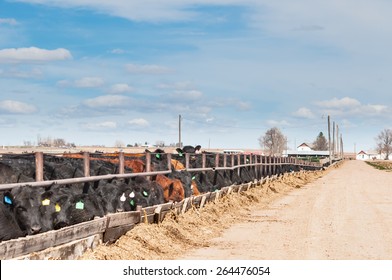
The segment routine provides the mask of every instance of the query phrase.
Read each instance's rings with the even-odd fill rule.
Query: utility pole
[[[344,153],[343,146],[343,142],[342,133],[340,136],[340,144],[341,154],[341,158],[344,159]]]
[[[339,127],[336,123],[336,152],[338,157],[340,157],[340,152],[339,145],[340,147],[339,131]]]
[[[335,145],[335,123],[333,120],[332,137],[332,157],[335,158],[335,150],[336,152]]]
[[[181,139],[181,113],[179,116],[179,143],[178,144],[179,148],[182,148]]]
[[[328,138],[329,154],[329,162],[330,166],[332,164],[331,159],[331,135],[330,131],[331,133],[330,128],[330,117],[328,114]]]

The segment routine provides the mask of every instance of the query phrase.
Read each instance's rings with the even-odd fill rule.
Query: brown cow
[[[155,179],[156,182],[162,187],[164,195],[164,198],[165,202],[173,201],[175,202],[179,202],[183,200],[185,196],[183,185],[179,179],[172,179],[167,177],[163,175],[157,175]]]

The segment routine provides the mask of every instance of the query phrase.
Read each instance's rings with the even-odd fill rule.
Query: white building
[[[381,154],[374,151],[365,151],[361,150],[358,154],[357,152],[356,159],[359,160],[378,160],[385,159],[385,154]]]
[[[303,143],[297,147],[297,151],[312,151],[312,149],[308,144],[304,143]]]
[[[306,143],[302,143],[302,144],[298,146],[296,151],[284,151],[282,156],[285,157],[289,156],[290,157],[322,157],[320,158],[328,157],[329,155],[329,151],[316,151],[312,149],[310,145]]]

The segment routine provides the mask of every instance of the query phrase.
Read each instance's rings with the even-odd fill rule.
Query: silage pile
[[[181,215],[176,215],[174,212],[167,215],[161,224],[139,224],[125,235],[112,244],[108,245],[103,244],[99,246],[93,251],[86,252],[80,259],[97,260],[152,260],[175,259],[186,253],[189,250],[202,247],[208,247],[210,240],[219,236],[223,231],[234,223],[243,222],[252,222],[250,215],[252,209],[259,209],[265,207],[273,200],[287,193],[295,188],[299,188],[310,182],[311,182],[324,175],[328,171],[322,171],[302,172],[287,174],[276,179],[272,180],[268,180],[261,185],[241,193],[233,193],[221,198],[216,202],[210,202],[201,209],[194,208]]]

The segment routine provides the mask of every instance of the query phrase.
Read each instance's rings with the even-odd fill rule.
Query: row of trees
[[[287,151],[287,137],[276,127],[274,127],[268,130],[267,130],[265,134],[258,139],[260,146],[270,155],[281,155],[285,149]],[[322,151],[328,151],[328,142],[323,133],[320,132],[317,137],[312,144],[311,147],[313,150]]]
[[[75,147],[77,146],[73,143],[68,142],[64,139],[62,138],[42,137],[38,135],[37,138],[37,146],[42,147],[49,147],[64,148],[68,148]],[[35,143],[31,142],[33,141],[24,140],[23,143],[24,146],[28,147],[35,146]]]

